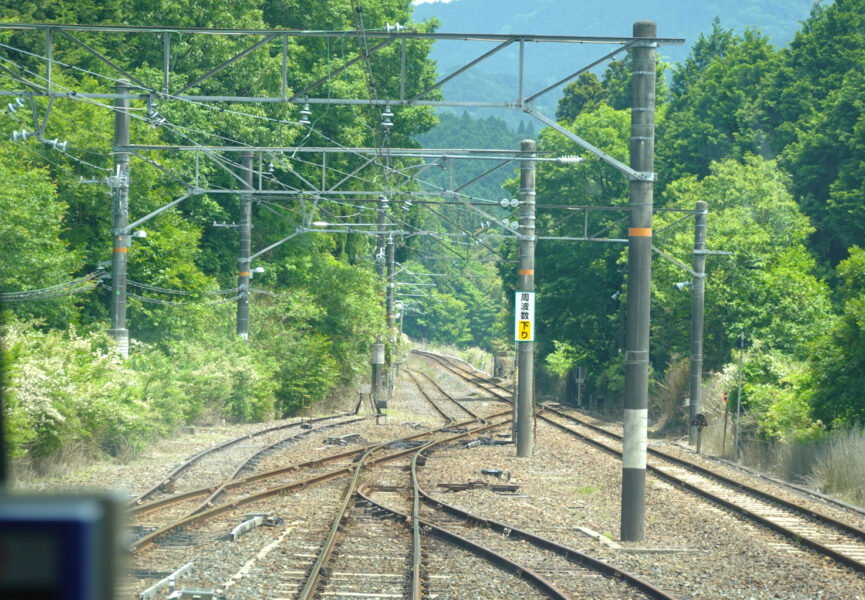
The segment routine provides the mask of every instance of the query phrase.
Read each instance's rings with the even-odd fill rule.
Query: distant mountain
[[[684,59],[701,32],[711,33],[713,17],[719,16],[722,27],[731,28],[740,34],[748,27],[759,29],[777,46],[787,45],[809,14],[814,0],[616,0],[609,2],[562,0],[454,0],[448,3],[433,2],[416,5],[413,18],[418,21],[433,17],[441,21],[440,32],[455,33],[519,33],[626,37],[631,35],[633,22],[650,19],[658,24],[658,37],[685,38],[685,45],[660,47],[659,54],[669,62],[676,63]],[[515,44],[467,72],[444,86],[442,90],[448,99],[461,100],[512,99],[516,97],[518,53]],[[562,44],[526,44],[526,90],[539,90],[607,53],[610,46]],[[446,74],[492,48],[492,44],[438,41],[431,55],[438,63],[440,73]],[[539,104],[543,112],[552,116],[560,93],[553,91]]]

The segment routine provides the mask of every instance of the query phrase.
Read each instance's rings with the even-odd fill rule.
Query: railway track
[[[314,427],[330,423],[338,426],[341,420],[348,420],[348,413],[312,419],[302,419],[266,428],[227,440],[198,452],[188,458],[168,473],[165,477],[128,503],[133,508],[161,496],[171,496],[184,487],[180,482],[185,479],[194,480],[189,474],[193,469],[202,467],[203,462],[215,460],[224,464],[206,467],[202,470],[230,469],[229,463],[241,462],[242,467],[267,452],[272,452],[281,445],[286,445],[297,439]],[[302,433],[280,438],[276,434],[287,429],[300,429]],[[260,440],[264,440],[259,443],[254,454],[243,459],[249,451],[249,446]],[[240,445],[239,456],[232,456],[226,459],[222,456],[231,450],[237,450]],[[185,487],[190,487],[195,484],[189,484]]]
[[[501,385],[488,375],[469,367],[464,364],[449,357],[424,351],[415,350],[411,353],[433,361],[449,373],[489,394],[495,399],[504,402],[513,403],[513,391]]]
[[[281,467],[295,474],[295,480],[236,497],[223,495],[216,505],[187,516],[136,543],[133,589],[142,600],[163,596],[173,581],[176,590],[201,597],[346,598],[389,598],[464,597],[466,577],[454,577],[453,562],[478,565],[472,576],[500,581],[501,576],[485,574],[490,560],[500,568],[512,562],[508,589],[520,589],[532,578],[535,593],[519,597],[572,598],[548,580],[562,575],[559,571],[542,565],[553,559],[536,553],[534,568],[525,556],[510,558],[494,545],[509,537],[478,526],[476,519],[456,526],[458,531],[427,536],[438,525],[431,520],[434,513],[443,522],[455,520],[427,501],[422,510],[423,494],[414,475],[411,484],[403,479],[433,446],[468,447],[460,441],[509,425],[510,409],[454,423],[443,409],[444,427],[393,440],[379,442],[331,455],[328,459]],[[359,487],[401,499],[409,489],[418,489],[410,501],[416,517],[396,515],[357,491]],[[273,484],[278,476],[265,471],[246,478]],[[227,495],[234,487],[248,491],[240,478],[222,487]],[[435,405],[449,402],[446,390],[438,389],[444,398],[428,401]],[[459,543],[462,549],[442,545],[441,539]],[[311,505],[319,507],[311,514],[296,507]],[[666,597],[670,596],[618,595],[623,598]],[[423,561],[420,547],[421,530],[425,532]],[[137,508],[140,514],[149,514],[147,503]],[[414,522],[413,531],[407,531],[402,521]],[[620,586],[617,575],[608,579]],[[320,471],[309,478],[309,468]],[[572,570],[585,570],[585,566],[571,566]]]
[[[138,558],[154,547],[159,555],[170,555],[169,565],[164,565],[161,559],[154,565],[150,559],[137,559],[137,572],[146,574],[145,579],[152,576],[170,574],[172,566],[183,564],[190,557],[184,548],[219,544],[231,529],[246,520],[280,514],[278,507],[271,504],[271,500],[279,500],[289,494],[303,493],[315,486],[327,486],[329,482],[358,472],[359,466],[366,462],[375,464],[393,461],[411,452],[411,448],[393,448],[393,442],[407,443],[412,440],[436,435],[436,431],[426,431],[402,438],[327,457],[258,474],[207,488],[203,488],[136,507],[136,514],[146,514],[157,508],[189,500],[188,496],[201,497],[212,492],[213,487],[220,487],[226,491],[235,488],[242,488],[250,483],[268,480],[286,473],[296,472],[295,481],[274,486],[244,496],[224,498],[222,504],[204,509],[189,511],[183,518],[151,532],[133,544],[132,549]],[[226,561],[217,575],[210,574],[204,584],[211,584],[235,567],[242,570],[242,566]],[[306,467],[320,469],[325,463],[338,462],[335,467],[307,479],[301,476]],[[456,424],[463,432],[456,435],[457,438],[473,433],[468,427],[475,419]],[[241,513],[242,507],[253,505],[260,515]],[[310,589],[317,589],[320,583],[313,578]],[[345,572],[338,569],[327,569],[326,573]],[[442,435],[452,435],[446,426]],[[144,583],[139,581],[135,588],[140,589]],[[375,451],[381,455],[367,458]],[[331,490],[325,497],[331,497],[335,493]],[[303,577],[307,577],[307,569],[303,569]],[[281,522],[285,521],[284,517],[275,517]],[[324,510],[326,505],[323,500],[320,504]],[[204,557],[205,563],[213,560]],[[268,544],[277,543],[268,539]]]
[[[454,415],[448,415],[444,409],[430,397],[418,380],[419,377],[434,387],[439,395],[444,397],[450,407],[454,407],[465,416],[481,421],[485,420],[459,402],[446,392],[432,379],[422,371],[415,371],[408,369],[404,369],[408,374],[424,397],[428,400],[444,418],[455,420]]]
[[[358,492],[361,498],[375,508],[400,520],[412,523],[417,546],[421,530],[458,546],[463,547],[527,581],[544,597],[553,598],[599,597],[672,599],[670,595],[635,575],[542,536],[490,519],[483,518],[446,503],[423,490],[419,484],[417,459],[422,455],[429,456],[437,447],[444,446],[444,442],[432,442],[416,452],[411,465],[411,499],[391,496],[390,502],[377,501],[372,497],[379,494],[373,486],[367,486]],[[432,596],[438,594],[436,587],[445,587],[431,577],[432,570],[428,569],[418,586]],[[449,598],[447,589],[440,592]]]
[[[649,447],[647,469],[655,475],[674,485],[687,490],[784,536],[796,544],[807,547],[861,573],[865,573],[865,530],[816,509],[812,505],[807,508],[798,503],[760,489],[715,470],[656,448]],[[576,414],[568,414],[550,407],[545,407],[537,413],[537,418],[569,434],[575,436],[616,457],[621,457],[621,435],[589,422]],[[503,400],[510,391],[476,372],[467,371],[465,367],[445,358],[427,353],[418,353],[434,360],[452,373]]]
[[[675,456],[661,450],[648,448],[647,469],[655,475],[779,533],[797,544],[805,546],[865,574],[865,531],[828,515],[806,509],[777,495],[771,494],[690,461]],[[586,423],[579,418],[554,409],[547,409],[538,414],[538,418],[564,431],[578,436],[595,446],[616,456],[621,456],[621,437],[602,428]]]
[[[209,485],[188,489],[182,492],[163,496],[157,500],[132,506],[129,510],[129,520],[135,529],[136,537],[145,537],[160,528],[153,523],[166,523],[199,513],[215,505],[222,496],[234,497],[257,486],[272,485],[275,479],[297,478],[296,472],[320,469],[332,462],[354,458],[358,450],[342,452],[339,446],[331,446],[334,450],[330,453],[302,463],[270,468],[279,461],[283,460],[277,450],[283,450],[302,439],[306,441],[321,441],[326,434],[337,428],[358,423],[363,419],[351,419],[346,421],[321,426],[317,429],[304,431],[261,448],[237,462],[233,462],[210,476]],[[220,475],[228,469],[232,469],[225,479]],[[253,471],[244,477],[239,476],[246,471]]]

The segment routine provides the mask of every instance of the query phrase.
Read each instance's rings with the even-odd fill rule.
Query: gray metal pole
[[[738,343],[740,351],[739,356],[738,381],[737,406],[736,412],[734,442],[734,461],[738,463],[739,457],[739,425],[741,410],[741,400],[743,361],[744,341],[744,334],[742,331],[738,339]]]
[[[376,269],[380,278],[384,280],[385,274],[385,237],[387,209],[388,204],[386,196],[382,196],[379,203],[377,225],[376,255],[375,256]]]
[[[387,294],[386,317],[388,330],[393,334],[394,330],[394,294],[395,290],[394,273],[395,264],[394,261],[394,255],[395,251],[393,237],[388,235],[387,240]],[[393,338],[392,343],[396,340]]]
[[[372,344],[371,351],[372,379],[372,395],[377,424],[383,406],[382,393],[382,372],[385,362],[385,347],[380,336],[377,342]]]
[[[698,439],[698,432],[695,423],[695,416],[701,412],[702,388],[703,336],[705,280],[707,203],[699,200],[696,204],[693,262],[693,270],[696,275],[692,278],[690,357],[690,407],[689,414],[690,418],[689,443],[694,444]]]
[[[647,428],[651,261],[652,257],[652,230],[653,180],[645,175],[653,172],[655,84],[655,47],[651,43],[635,46],[632,52],[632,101],[630,155],[630,167],[645,177],[635,177],[630,182],[628,249],[628,284],[625,353],[625,381],[621,537],[622,541],[641,541],[644,537]],[[633,37],[656,37],[656,24],[650,21],[639,21],[633,25]]]
[[[110,179],[112,191],[112,237],[113,241],[112,272],[111,327],[109,333],[116,342],[118,352],[124,357],[128,357],[129,349],[129,336],[126,324],[128,251],[130,240],[128,229],[129,153],[114,151],[114,176]],[[115,102],[115,120],[114,147],[128,146],[130,137],[129,129],[130,123],[129,98],[117,98]],[[116,92],[121,95],[129,91],[128,81],[121,80],[116,85]]]
[[[397,336],[394,317],[395,307],[395,283],[394,279],[395,263],[395,247],[393,236],[389,235],[387,238],[387,280],[386,303],[386,322],[390,337],[391,351],[392,360],[388,373],[388,402],[392,399],[395,380],[394,365],[396,361],[392,358],[395,357]]]
[[[534,292],[535,210],[535,161],[522,161],[520,171],[521,179],[520,202],[520,266],[518,274],[519,291]],[[518,368],[517,453],[517,457],[528,457],[532,456],[533,436],[533,358],[534,342],[518,342]],[[535,153],[536,145],[535,140],[522,140],[521,145],[521,152],[527,154]]]
[[[238,288],[239,292],[237,307],[237,335],[245,339],[249,338],[249,314],[251,266],[250,262],[251,248],[251,209],[252,201],[251,196],[243,195],[241,199],[239,234],[240,239],[239,252]],[[252,152],[244,152],[241,158],[243,169],[243,177],[246,189],[253,189],[253,160],[254,156]]]

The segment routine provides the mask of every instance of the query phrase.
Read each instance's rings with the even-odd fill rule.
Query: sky
[[[412,0],[412,5],[417,5],[426,3],[437,2],[449,3],[450,2],[454,0]]]

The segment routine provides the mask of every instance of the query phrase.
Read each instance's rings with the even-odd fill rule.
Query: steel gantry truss
[[[44,55],[36,57],[44,64],[44,78],[25,77],[10,66],[14,61],[0,62],[0,71],[24,87],[14,90],[0,90],[0,96],[47,97],[50,101],[39,130],[44,131],[54,98],[118,99],[118,91],[88,92],[66,89],[56,84],[53,75],[54,69],[65,64],[57,57],[61,42],[88,53],[106,65],[112,76],[129,81],[130,89],[122,93],[122,97],[140,101],[177,100],[210,103],[287,103],[313,105],[335,105],[418,106],[507,109],[522,111],[561,133],[587,151],[612,165],[633,179],[653,178],[653,173],[637,172],[536,110],[536,101],[588,71],[630,50],[641,48],[683,44],[682,38],[630,37],[419,32],[410,28],[354,31],[310,31],[267,29],[216,29],[146,26],[101,26],[23,23],[0,23],[0,30],[31,31],[44,38]],[[519,50],[513,70],[519,75],[513,98],[497,101],[453,101],[445,99],[427,99],[428,95],[514,44]],[[406,65],[407,45],[415,40],[477,42],[495,45],[490,49],[422,90],[408,91]],[[326,83],[353,65],[396,43],[401,49],[392,58],[399,63],[400,83],[398,96],[371,98],[334,97],[329,94],[316,95]],[[123,34],[148,38],[161,37],[163,54],[161,86],[150,85],[137,78],[115,58],[107,57],[79,39],[82,34]],[[279,88],[264,96],[250,96],[239,93],[213,94],[191,93],[215,75],[224,71],[257,51],[278,52],[281,58],[281,71],[278,75]],[[294,83],[288,80],[289,40],[296,42],[312,38],[333,38],[377,41],[371,48],[358,44],[358,53],[315,81]],[[555,83],[540,90],[528,92],[524,89],[527,47],[547,44],[596,45],[614,48],[572,72],[567,70]],[[173,84],[171,66],[175,64],[172,41],[175,36],[214,36],[244,41],[245,48],[190,82]],[[7,55],[17,49],[0,45]]]
[[[21,56],[23,50],[0,43],[0,76],[10,79],[18,88],[0,90],[0,95],[28,99],[32,110],[38,139],[43,141],[53,104],[60,97],[95,102],[128,114],[130,102],[183,101],[205,103],[303,104],[302,118],[293,125],[308,126],[309,105],[351,105],[382,106],[391,117],[391,107],[414,106],[509,109],[526,113],[621,172],[630,182],[628,213],[628,292],[625,350],[625,393],[623,463],[622,539],[637,541],[644,537],[646,429],[648,390],[649,306],[652,242],[656,49],[662,44],[682,44],[682,39],[658,38],[654,22],[635,22],[632,37],[549,36],[513,34],[470,34],[423,32],[409,28],[345,31],[264,30],[0,23],[0,31],[29,31],[44,38],[44,55],[26,53],[43,64],[42,73],[25,70],[12,56]],[[623,52],[632,53],[630,162],[626,165],[537,110],[536,100]],[[441,87],[510,46],[516,46],[517,85],[511,98],[469,102],[439,99],[436,93]],[[483,42],[493,47],[428,86],[412,90],[406,65],[409,43],[435,41]],[[551,43],[607,46],[607,50],[576,70],[566,68],[561,79],[532,93],[524,90],[527,48]],[[131,228],[126,221],[129,159],[142,149],[129,142],[128,119],[117,119],[115,137],[114,214],[113,229],[115,260],[114,285],[125,284],[125,259]],[[297,82],[288,80],[289,42],[299,43],[308,38],[356,39],[358,52],[320,78]],[[370,90],[370,97],[334,97],[327,83],[357,63],[370,67],[369,58],[396,44],[401,48],[390,56],[400,74],[398,94]],[[172,77],[173,37],[178,35],[231,37],[241,49],[233,56],[188,81]],[[107,57],[79,38],[102,34],[140,36],[144,44],[162,44],[162,76],[159,86],[142,81],[117,57]],[[519,153],[499,158],[521,161],[521,216],[518,230],[510,223],[504,228],[521,239],[520,285],[533,287],[533,251],[537,239],[534,227],[534,165],[545,158],[536,154],[532,141]],[[250,96],[233,89],[217,95],[200,93],[202,84],[258,51],[281,57],[278,76],[261,72],[260,79],[280,82],[264,96]],[[96,74],[112,83],[103,91],[70,90],[54,79],[54,68],[71,67],[58,58],[66,46],[87,52],[106,66],[111,76]],[[203,193],[230,193],[242,196],[246,215],[250,198],[260,194],[283,194],[278,190],[264,190],[259,176],[258,190],[251,174],[257,151],[241,144],[244,173],[232,173],[241,185],[231,190],[205,190],[185,182],[187,194],[135,223],[140,223],[189,197]],[[306,223],[310,223],[317,202],[337,191],[344,180],[331,189],[323,182],[319,188],[295,172],[306,187],[283,191],[305,201],[307,194],[314,201],[311,212],[303,208]],[[250,273],[249,218],[243,218],[241,237],[246,243],[240,259],[239,288],[248,287]],[[388,229],[385,214],[386,196],[378,204],[378,219],[374,231],[379,240],[379,254],[383,256]],[[389,170],[393,149],[379,148],[369,161]],[[447,196],[485,214],[450,185]],[[211,160],[235,148],[191,149],[197,154],[206,151]],[[115,334],[126,328],[119,317],[126,307],[118,307],[111,324]],[[40,118],[35,99],[48,98]],[[258,161],[261,165],[265,154],[277,150],[258,148]],[[391,294],[394,288],[392,263],[388,273]],[[531,425],[521,418],[520,433]],[[393,312],[392,294],[387,302],[389,315]],[[390,195],[393,189],[387,184],[383,190]],[[111,100],[113,107],[99,101]],[[381,194],[380,188],[368,193]]]

